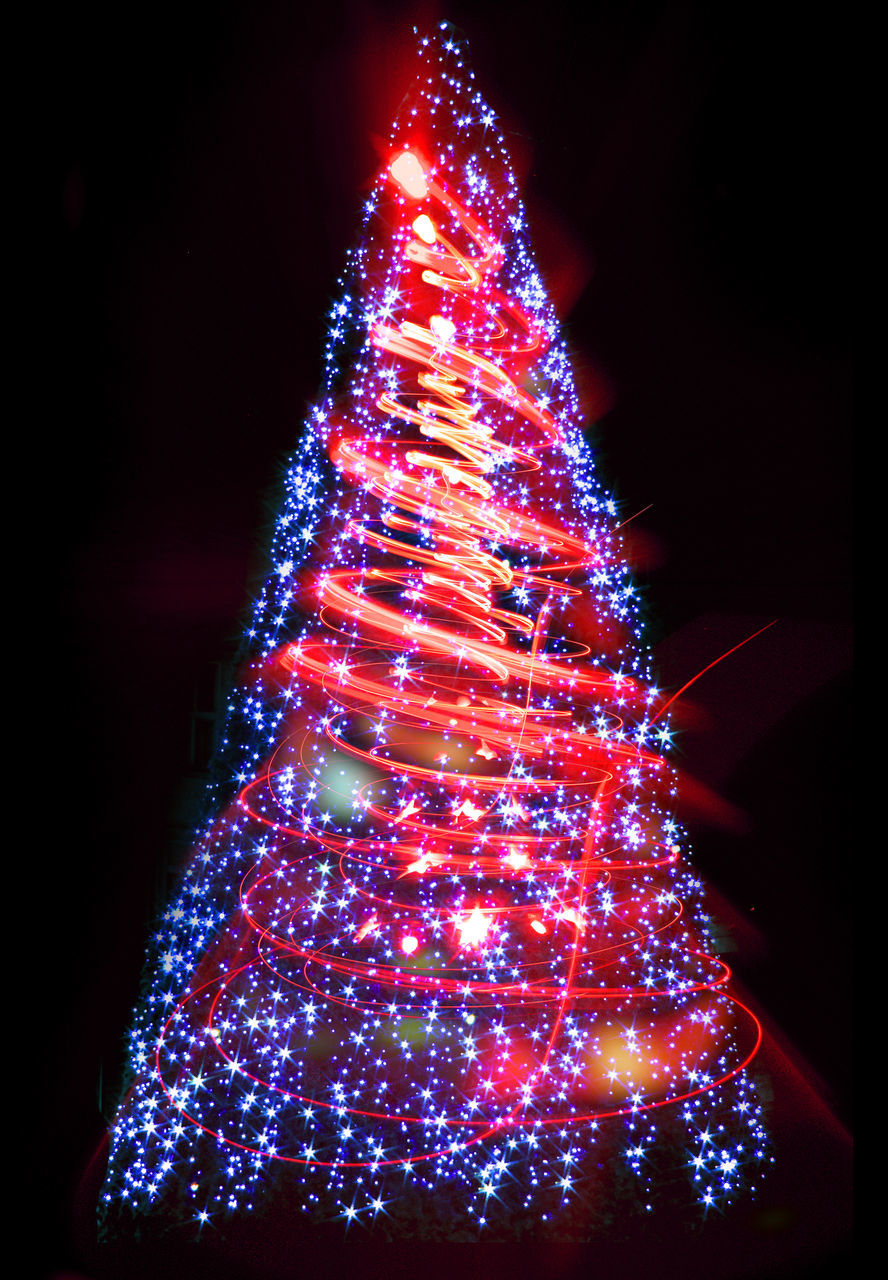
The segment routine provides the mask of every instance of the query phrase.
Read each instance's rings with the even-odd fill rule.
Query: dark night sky
[[[283,460],[319,387],[323,316],[358,224],[360,203],[408,74],[411,20],[448,16],[469,36],[480,86],[514,136],[542,270],[562,303],[605,477],[637,524],[640,566],[664,683],[677,685],[767,621],[779,624],[699,682],[693,696],[697,728],[681,742],[685,768],[724,797],[727,817],[690,813],[697,865],[717,890],[742,949],[736,968],[849,1121],[848,890],[850,391],[846,260],[850,252],[849,179],[844,158],[842,34],[801,4],[607,3],[457,3],[440,10],[399,3],[173,5],[163,0],[139,8],[89,4],[66,11],[56,29],[49,150],[57,268],[52,271],[57,345],[51,539],[63,544],[57,622],[45,662],[64,688],[40,751],[63,759],[52,832],[55,892],[53,1002],[58,1011],[39,1082],[37,1173],[61,1204],[102,1131],[94,1096],[100,1067],[112,1078],[137,985],[156,872],[183,776],[192,694],[212,660],[229,657],[261,558]]]

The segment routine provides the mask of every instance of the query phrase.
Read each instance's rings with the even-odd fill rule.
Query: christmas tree
[[[601,1228],[605,1192],[649,1209],[657,1196],[710,1206],[755,1183],[768,1158],[761,1115],[747,1071],[761,1037],[755,1018],[726,990],[730,971],[710,953],[700,884],[688,867],[685,835],[676,820],[667,696],[655,688],[615,504],[595,476],[566,347],[531,253],[527,223],[503,138],[468,69],[464,47],[447,26],[420,40],[418,80],[401,108],[330,318],[324,388],[289,467],[265,585],[254,610],[203,830],[152,942],[144,998],[131,1034],[131,1081],[114,1126],[102,1209],[109,1231],[153,1220],[199,1230],[283,1199],[309,1223],[359,1223],[379,1234],[493,1240],[539,1230],[574,1239]]]

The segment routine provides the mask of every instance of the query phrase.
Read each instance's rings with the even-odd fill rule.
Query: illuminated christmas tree
[[[463,46],[446,26],[420,42],[420,73],[400,112],[330,319],[325,387],[288,469],[267,582],[254,611],[205,827],[153,939],[145,996],[131,1035],[132,1080],[113,1129],[103,1211],[110,1231],[150,1219],[214,1225],[278,1198],[299,1209],[306,1223],[357,1222],[383,1235],[431,1234],[484,1239],[537,1230],[583,1239],[605,1189],[649,1208],[657,1195],[719,1205],[756,1182],[768,1158],[760,1111],[746,1071],[760,1040],[756,1019],[727,991],[728,969],[709,953],[700,885],[687,866],[684,834],[673,815],[677,784],[669,753],[668,698],[654,687],[615,505],[595,476],[565,347],[530,250],[528,227],[502,137],[468,70]]]

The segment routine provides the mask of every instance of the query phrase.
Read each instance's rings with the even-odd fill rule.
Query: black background
[[[98,1081],[106,1111],[136,990],[157,877],[184,773],[193,692],[213,660],[229,658],[261,563],[282,465],[320,383],[323,320],[390,122],[410,75],[411,25],[447,16],[469,37],[480,88],[497,110],[519,160],[541,269],[563,310],[603,475],[636,529],[639,569],[664,683],[676,687],[766,622],[777,624],[699,680],[680,744],[682,765],[721,797],[689,807],[695,857],[740,948],[730,959],[804,1077],[840,1121],[850,1123],[850,886],[855,856],[848,818],[852,741],[847,698],[850,645],[848,277],[854,217],[846,150],[847,33],[801,4],[618,3],[453,3],[444,10],[394,3],[174,5],[165,0],[142,6],[83,5],[55,16],[43,81],[48,87],[46,166],[54,231],[46,252],[51,300],[43,328],[56,350],[36,394],[49,391],[46,430],[36,437],[45,578],[56,584],[39,681],[47,695],[30,771],[51,803],[38,811],[50,868],[38,884],[47,975],[34,999],[41,1046],[29,1153],[44,1206],[38,1266],[88,1268],[67,1225],[79,1180],[102,1134]]]

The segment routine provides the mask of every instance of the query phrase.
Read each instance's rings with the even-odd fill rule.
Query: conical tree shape
[[[583,1236],[604,1187],[633,1186],[648,1199],[658,1176],[687,1175],[688,1199],[723,1201],[763,1163],[761,1117],[745,1072],[759,1039],[756,1022],[726,991],[727,968],[708,953],[696,882],[685,866],[662,697],[652,685],[614,505],[594,476],[565,348],[530,251],[524,212],[495,119],[475,89],[462,46],[445,27],[421,41],[419,78],[401,111],[331,318],[325,391],[290,466],[265,592],[255,608],[244,680],[234,697],[213,816],[154,939],[149,989],[132,1034],[133,1082],[114,1126],[104,1208],[110,1225],[151,1217],[200,1225],[284,1196],[313,1222],[357,1220],[383,1233],[502,1237],[545,1223],[556,1233]]]

